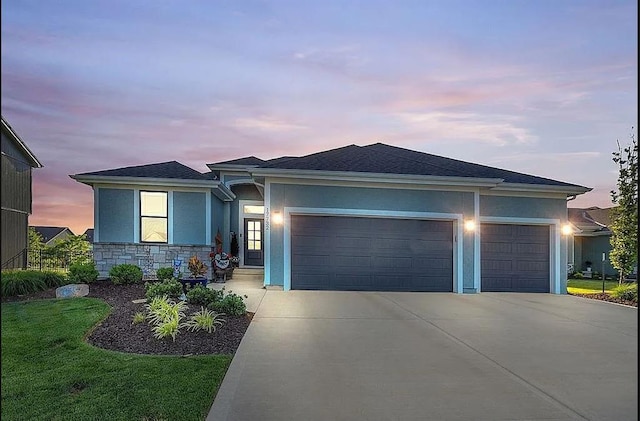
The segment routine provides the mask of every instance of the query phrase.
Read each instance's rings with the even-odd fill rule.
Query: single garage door
[[[453,223],[449,221],[434,221],[379,218],[293,215],[291,219],[291,289],[322,290],[400,291],[453,291]]]
[[[481,239],[481,290],[499,292],[549,292],[550,275],[550,263],[549,226],[482,224]]]

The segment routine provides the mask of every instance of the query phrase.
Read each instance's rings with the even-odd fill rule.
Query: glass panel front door
[[[245,243],[244,264],[248,266],[263,266],[263,220],[259,219],[245,219]]]

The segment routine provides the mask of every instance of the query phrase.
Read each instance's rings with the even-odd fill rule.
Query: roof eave
[[[129,185],[140,185],[170,187],[185,187],[208,188],[213,190],[214,195],[224,201],[231,201],[235,199],[235,194],[219,180],[199,180],[166,178],[138,177],[106,176],[86,175],[79,174],[75,175],[70,175],[71,179],[90,186],[97,184],[113,184],[126,186]]]
[[[212,171],[248,171],[253,168],[257,168],[259,165],[250,165],[230,164],[206,164],[208,168]]]
[[[25,142],[21,140],[21,139],[17,134],[5,120],[6,119],[2,118],[2,125],[8,132],[13,139],[18,145],[22,150],[22,151],[27,157],[30,162],[33,168],[42,168],[43,166],[32,151],[28,148]]]
[[[578,195],[586,193],[592,190],[592,188],[574,185],[562,186],[553,185],[513,183],[502,183],[491,189],[495,191],[508,191],[531,192],[545,192],[564,193],[570,195]]]
[[[309,179],[317,179],[331,181],[359,181],[383,183],[396,183],[458,186],[481,187],[493,187],[503,182],[503,179],[497,178],[450,177],[406,174],[378,173],[339,171],[305,170],[291,169],[256,168],[249,171],[252,176]]]

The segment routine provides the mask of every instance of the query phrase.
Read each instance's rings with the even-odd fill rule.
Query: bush
[[[131,264],[120,264],[112,267],[109,271],[109,276],[111,280],[114,284],[129,284],[140,283],[142,279],[143,274],[142,269],[135,265]]]
[[[613,297],[632,302],[637,302],[638,292],[638,287],[636,282],[631,284],[623,284],[618,286],[613,289],[611,294]]]
[[[62,286],[70,283],[67,277],[63,273],[52,271],[41,271],[41,276],[43,277],[44,281],[48,288],[52,288]]]
[[[190,330],[194,332],[201,330],[206,330],[209,334],[215,331],[218,325],[221,325],[226,321],[220,317],[222,314],[211,311],[202,307],[201,306],[201,310],[193,314],[189,319],[184,325],[186,327]]]
[[[173,278],[173,268],[169,267],[164,267],[166,268],[160,268],[156,271],[156,275],[158,280],[161,281],[167,280]]]
[[[229,315],[234,316],[240,316],[246,314],[246,305],[242,296],[235,294],[230,292],[229,294],[225,296],[222,300],[218,301],[212,303],[209,307],[215,311]],[[244,298],[247,298],[246,294]]]
[[[180,282],[172,278],[159,282],[145,283],[145,296],[148,301],[156,297],[160,297],[164,295],[170,298],[177,298],[181,296],[183,292],[182,286]]]
[[[215,302],[220,302],[223,298],[223,292],[216,290],[212,290],[203,286],[199,284],[187,290],[186,296],[188,304],[198,305],[202,306],[207,307]]]
[[[571,278],[576,279],[583,279],[584,277],[581,272],[574,272],[571,276]]]
[[[87,263],[75,263],[70,266],[69,270],[68,279],[70,283],[90,283],[95,282],[98,278],[99,274],[97,270],[94,261]]]
[[[47,271],[25,270],[9,270],[7,271],[2,271],[1,282],[1,293],[2,297],[6,297],[29,294],[51,288],[60,286],[66,284],[66,277],[62,274],[55,272]]]

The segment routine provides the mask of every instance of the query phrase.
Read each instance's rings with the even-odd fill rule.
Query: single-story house
[[[612,267],[609,258],[611,247],[610,240],[612,233],[609,227],[611,221],[610,216],[611,208],[588,207],[590,208],[568,208],[568,217],[573,233],[573,241],[568,242],[568,258],[569,268],[586,274],[593,271],[601,274],[603,270],[603,252],[605,257],[604,272],[606,276],[617,276],[617,270]]]
[[[303,156],[263,160],[252,156],[207,165],[211,171],[204,174],[175,161],[70,175],[76,181],[92,186],[94,194],[94,258],[101,276],[106,276],[110,267],[124,262],[137,263],[150,254],[154,267],[171,266],[174,259],[186,260],[193,254],[207,261],[217,232],[222,234],[225,252],[234,236],[239,242],[240,268],[264,268],[264,286],[278,286],[285,289],[403,291],[435,291],[465,293],[504,291],[566,293],[567,236],[562,234],[567,220],[567,200],[591,190],[582,186],[377,143],[365,146],[352,145]]]
[[[84,234],[86,239],[91,245],[93,242],[94,228],[88,228],[88,229],[87,228],[83,234],[83,236]]]
[[[57,243],[62,241],[70,236],[76,235],[67,227],[43,226],[32,226],[36,232],[40,235],[45,246],[53,246]]]
[[[43,167],[41,163],[9,124],[2,115],[1,120],[1,168],[2,176],[0,177],[1,189],[1,262],[2,269],[13,269],[26,268],[27,264],[28,234],[28,219],[32,211],[32,169]]]

